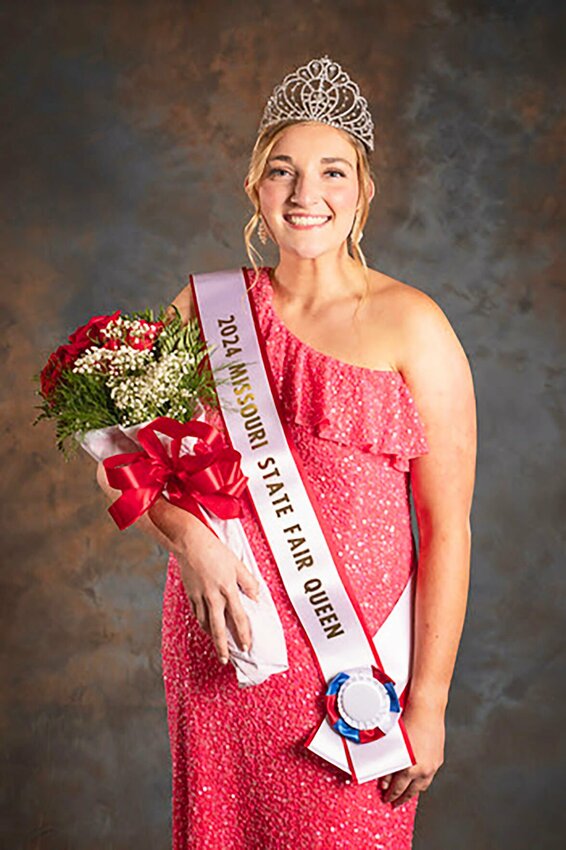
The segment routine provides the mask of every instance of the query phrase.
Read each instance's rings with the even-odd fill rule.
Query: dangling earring
[[[352,227],[352,229],[349,235],[351,243],[355,242],[354,241],[352,237],[352,233],[353,233],[356,227],[357,221],[357,214]],[[359,235],[358,239],[356,243],[357,245],[361,241],[364,235],[363,231],[361,231]]]
[[[262,218],[260,214],[259,218],[259,222],[257,230],[258,232],[258,236],[261,242],[265,245],[268,239],[268,235],[263,218]]]

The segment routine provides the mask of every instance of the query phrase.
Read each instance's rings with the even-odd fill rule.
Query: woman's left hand
[[[402,716],[416,759],[416,764],[383,777],[378,781],[383,791],[383,802],[391,802],[395,808],[417,794],[427,789],[444,760],[445,729],[444,712],[429,707],[407,704]]]

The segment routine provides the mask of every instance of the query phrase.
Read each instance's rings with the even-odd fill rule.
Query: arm
[[[212,636],[219,656],[225,663],[228,659],[226,624],[228,619],[234,637],[243,648],[251,645],[251,628],[238,594],[238,584],[249,597],[258,598],[259,583],[249,570],[219,538],[198,518],[160,496],[154,504],[135,523],[137,527],[149,534],[162,546],[173,553],[178,563],[185,591],[201,627]],[[190,286],[182,290],[172,303],[177,306],[185,322],[194,315]],[[112,502],[119,497],[121,492],[109,486],[103,462],[97,465],[97,483]]]
[[[476,409],[472,375],[466,355],[446,316],[435,302],[423,293],[413,289],[403,328],[404,356],[402,371],[425,426],[430,452],[411,462],[411,485],[419,533],[419,557],[414,615],[414,648],[410,688],[403,717],[418,764],[393,776],[385,799],[401,804],[416,793],[426,789],[444,759],[444,717],[467,606],[471,548],[470,515],[474,488],[477,441]]]
[[[235,639],[244,650],[252,644],[251,627],[239,597],[238,586],[249,596],[258,600],[259,583],[246,566],[205,524],[192,514],[172,504],[162,496],[135,522],[136,526],[148,533],[159,543],[175,555],[186,594],[199,624],[213,639],[217,653],[222,663],[227,663],[229,655],[226,625],[229,624]],[[97,469],[97,482],[112,502],[120,495],[120,491],[109,486],[103,463],[99,463]]]
[[[442,311],[432,303],[412,334],[412,356],[407,367],[406,378],[424,422],[431,453],[415,460],[412,465],[411,484],[419,532],[420,549],[415,611],[415,649],[410,694],[411,702],[430,706],[444,712],[465,617],[469,580],[471,545],[470,516],[475,478],[477,440],[476,409],[472,375],[464,350]]]
[[[168,502],[162,495],[151,508],[136,521],[136,527],[149,534],[163,547],[177,556],[183,556],[192,545],[197,545],[198,532],[205,527],[194,515]],[[120,490],[112,488],[108,483],[103,463],[99,462],[97,468],[97,482],[112,503],[122,494]]]

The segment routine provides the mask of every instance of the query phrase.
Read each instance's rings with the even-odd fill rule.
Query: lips
[[[284,216],[285,221],[294,229],[311,229],[324,226],[331,218],[331,216],[327,216],[323,217],[319,216],[294,216],[290,214]],[[295,221],[292,220],[294,217]]]

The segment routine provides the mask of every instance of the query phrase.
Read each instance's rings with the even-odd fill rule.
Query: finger
[[[403,793],[412,780],[411,777],[406,770],[402,770],[395,773],[388,788],[383,797],[384,802],[391,802]]]
[[[406,802],[410,799],[415,796],[419,793],[418,784],[414,781],[412,781],[402,794],[392,803],[394,809]]]
[[[392,774],[389,774],[385,775],[379,779],[379,784],[382,790],[382,791],[386,791],[390,784],[392,779]]]
[[[215,645],[216,650],[222,663],[227,663],[229,656],[226,629],[225,609],[226,601],[224,597],[219,594],[215,594],[214,596],[207,598],[208,617],[210,628],[210,633]]]
[[[237,570],[236,577],[238,583],[244,593],[251,598],[257,601],[259,597],[260,585],[258,580],[247,568],[241,561]]]
[[[206,607],[202,598],[191,600],[191,602],[194,608],[194,612],[200,626],[205,632],[209,633],[209,627],[207,615],[207,611]]]
[[[239,591],[237,590],[229,597],[226,610],[226,619],[229,624],[235,639],[239,644],[242,651],[247,651],[251,646],[252,640],[250,623],[239,598]]]

